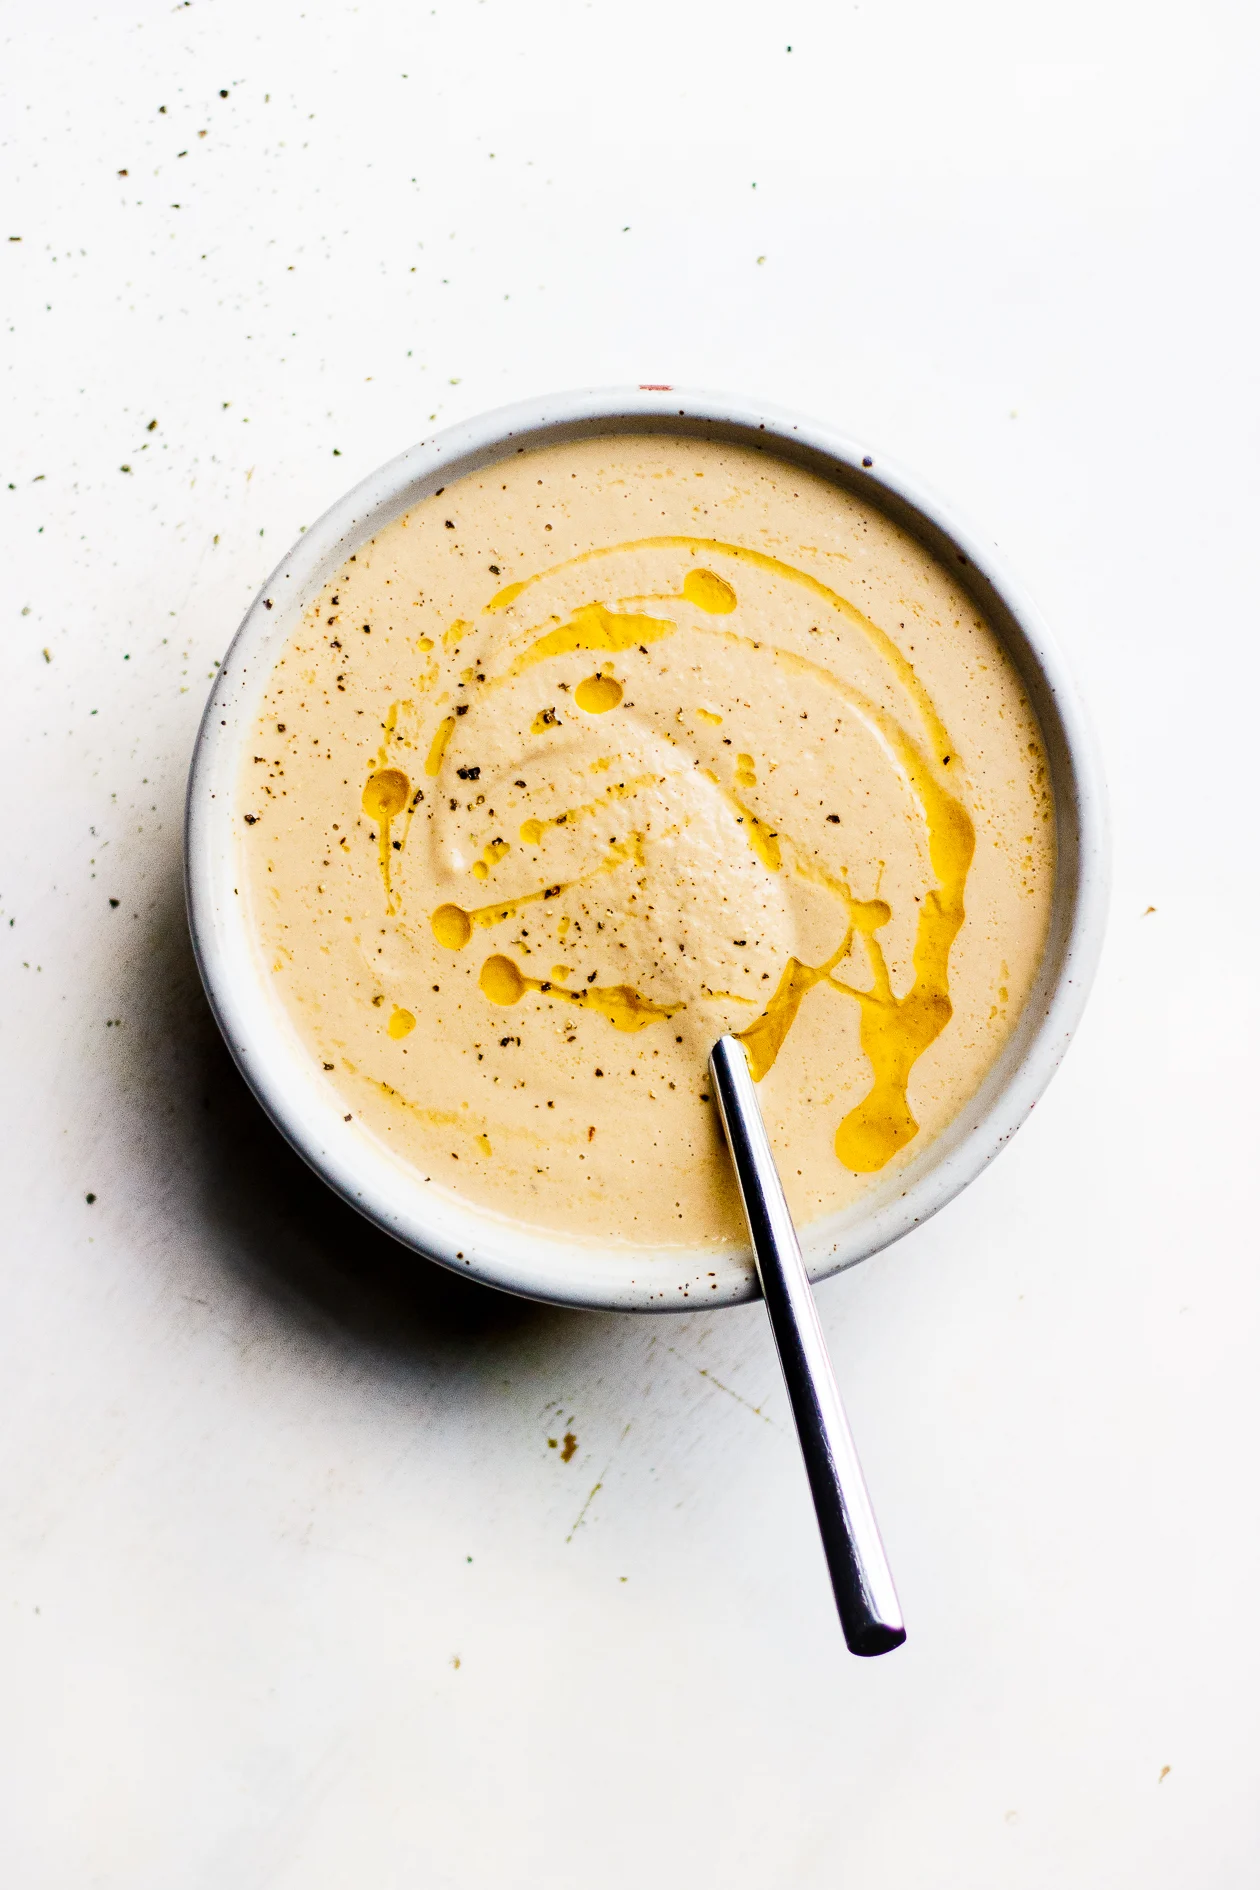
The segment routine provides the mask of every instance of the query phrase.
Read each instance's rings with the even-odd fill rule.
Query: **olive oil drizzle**
[[[693,558],[708,554],[742,562],[800,585],[861,630],[910,698],[927,739],[926,749],[883,706],[818,662],[713,623],[689,622],[688,628],[747,650],[830,691],[866,727],[901,775],[923,816],[936,886],[925,894],[918,910],[911,989],[897,998],[877,934],[892,916],[884,900],[857,901],[845,882],[825,874],[796,843],[770,826],[734,790],[718,785],[743,826],[749,846],[768,872],[780,872],[786,847],[796,871],[827,886],[845,905],[848,919],[838,948],[819,966],[789,957],[773,996],[760,1016],[741,1033],[755,1081],[771,1070],[807,995],[821,983],[856,1002],[860,1010],[860,1040],[874,1079],[868,1092],[840,1123],[835,1134],[836,1157],[855,1173],[873,1172],[887,1164],[919,1131],[907,1097],[913,1066],[951,1020],[948,956],[965,916],[964,893],[976,841],[970,815],[937,774],[953,759],[953,744],[923,684],[895,642],[846,598],[806,572],[748,546],[671,534],[592,550],[499,590],[485,612],[506,610],[543,578],[620,553],[656,548],[686,549]],[[482,691],[492,691],[550,658],[575,652],[623,653],[659,641],[680,628],[676,620],[592,601],[573,608],[567,620],[531,639],[499,674],[476,679]],[[636,1031],[685,1007],[660,1005],[626,985],[569,990],[555,981],[528,978],[511,959],[498,953],[485,961],[478,984],[489,1002],[510,1005],[531,991],[600,1012],[618,1030]],[[620,846],[590,875],[473,909],[445,903],[430,918],[434,937],[448,949],[462,950],[476,929],[511,919],[523,905],[551,898],[621,864],[630,854]],[[399,769],[377,769],[363,792],[363,810],[380,822],[381,867],[388,911],[397,910],[390,883],[390,822],[407,808],[410,783]],[[739,602],[733,586],[716,572],[697,567],[686,575],[680,592],[657,594],[660,601],[684,602],[709,618],[733,614]],[[622,684],[601,674],[579,685],[576,701],[590,713],[605,713],[621,701]],[[833,976],[860,937],[872,982],[865,991]],[[547,830],[594,810],[594,803],[547,820],[528,819],[521,827],[522,843],[537,845]],[[433,735],[424,770],[438,776],[456,718],[446,715]],[[756,785],[750,757],[740,755],[736,786]],[[642,836],[635,835],[632,855],[642,865]]]
[[[484,962],[478,985],[489,1001],[498,1005],[509,1006],[531,991],[558,998],[571,1004],[599,1012],[620,1032],[636,1032],[659,1020],[675,1015],[683,1005],[658,1005],[628,985],[605,986],[591,985],[575,991],[551,980],[537,980],[522,973],[513,960],[503,955],[493,955]]]
[[[952,752],[948,735],[931,699],[914,668],[891,637],[843,595],[810,574],[755,548],[704,537],[674,534],[649,537],[586,551],[508,586],[493,596],[484,608],[486,612],[507,609],[532,586],[563,571],[620,554],[655,548],[687,549],[696,559],[705,553],[716,553],[787,579],[820,599],[860,630],[911,697],[927,731],[938,761]],[[693,583],[690,593],[686,585],[697,573],[685,580],[680,599],[716,615],[712,601],[701,602],[701,588]],[[614,647],[624,648],[654,639],[641,635]],[[613,645],[571,644],[566,648],[609,648]],[[600,609],[604,606],[585,606],[586,610]],[[648,624],[660,621],[647,617]]]
[[[438,943],[451,950],[462,950],[470,938],[474,928],[490,928],[513,918],[523,906],[556,898],[576,886],[586,885],[626,864],[643,865],[643,835],[635,832],[624,841],[613,843],[598,866],[589,873],[573,880],[557,882],[524,894],[470,909],[448,902],[438,907],[431,916],[431,930]]]
[[[385,896],[387,912],[392,915],[397,909],[391,882],[392,849],[391,844],[392,821],[407,811],[410,799],[410,783],[406,774],[397,768],[379,768],[369,778],[362,793],[362,807],[365,814],[378,823],[379,861]]]

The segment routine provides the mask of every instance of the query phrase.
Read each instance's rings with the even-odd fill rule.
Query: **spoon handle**
[[[892,1650],[907,1638],[900,1606],[838,1390],[796,1234],[767,1137],[743,1045],[731,1036],[721,1037],[710,1055],[710,1072],[750,1232],[757,1269],[793,1411],[845,1639],[852,1654],[871,1657]]]

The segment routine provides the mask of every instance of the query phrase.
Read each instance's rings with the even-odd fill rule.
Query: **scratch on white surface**
[[[705,1368],[697,1368],[700,1375],[729,1396],[746,1409],[773,1428],[777,1428],[774,1423],[763,1411],[759,1405],[754,1405],[720,1380]]]
[[[764,1412],[759,1405],[754,1405],[740,1394],[718,1379],[706,1368],[694,1367],[700,1376],[732,1398],[751,1413],[755,1415],[772,1428],[780,1428]],[[675,1357],[683,1357],[672,1345],[669,1349]]]
[[[578,1530],[583,1524],[594,1498],[602,1488],[612,1462],[631,1428],[629,1422],[623,1430],[599,1478],[589,1492],[570,1531],[566,1537],[566,1544],[572,1542]]]

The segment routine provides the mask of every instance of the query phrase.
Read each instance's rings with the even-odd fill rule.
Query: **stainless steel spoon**
[[[793,1411],[845,1640],[854,1655],[872,1656],[891,1651],[907,1639],[901,1609],[834,1376],[804,1262],[770,1147],[743,1044],[726,1034],[714,1046],[708,1065],[750,1232],[757,1269]]]

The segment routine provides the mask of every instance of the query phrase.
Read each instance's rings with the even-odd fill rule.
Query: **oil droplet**
[[[388,912],[394,912],[394,904],[391,883],[392,852],[390,838],[391,821],[406,810],[410,789],[408,777],[400,769],[384,768],[375,772],[366,783],[362,796],[363,811],[379,825],[378,843],[380,868]]]
[[[455,726],[455,717],[447,716],[439,724],[432,741],[425,765],[426,774],[431,777],[436,777],[440,770],[447,745]]]
[[[388,1035],[396,1040],[406,1037],[415,1028],[416,1020],[413,1014],[401,1007],[395,1007],[387,1026]]]
[[[532,817],[521,824],[520,831],[520,840],[527,845],[537,845],[541,842],[545,829],[546,824],[540,819]]]
[[[416,647],[419,652],[424,653],[430,652],[434,648],[433,639],[427,636],[420,636],[416,642]]]
[[[487,880],[492,869],[511,851],[510,844],[500,838],[492,841],[484,848],[482,859],[474,861],[470,869],[474,877],[481,881]]]
[[[461,950],[471,938],[472,924],[469,914],[462,908],[452,902],[438,907],[431,916],[431,928],[436,941],[445,948],[455,951]]]
[[[591,714],[604,713],[620,705],[623,694],[622,685],[613,677],[605,675],[595,675],[580,681],[574,692],[574,698],[579,708]]]
[[[488,1158],[492,1157],[493,1152],[491,1144],[488,1136],[484,1134],[478,1134],[475,1138],[477,1145],[481,1152]]]
[[[528,988],[526,981],[513,961],[502,955],[493,955],[485,961],[479,979],[479,987],[488,1000],[499,1005],[510,1005],[518,1001]]]
[[[526,581],[520,581],[508,585],[495,594],[485,608],[489,610],[498,610],[506,608],[515,600],[526,587]]]
[[[753,758],[750,754],[740,753],[737,757],[736,774],[735,778],[738,786],[745,788],[757,786],[757,779],[754,766]]]
[[[684,581],[682,595],[685,600],[709,614],[728,614],[734,611],[738,600],[735,592],[729,584],[715,573],[702,567],[690,571]]]
[[[554,708],[547,707],[539,711],[531,723],[531,733],[540,734],[549,728],[560,725]]]
[[[880,898],[862,902],[851,898],[848,903],[850,916],[855,929],[868,937],[888,923],[892,915],[890,905]]]
[[[402,771],[395,769],[382,769],[371,775],[363,791],[362,800],[363,811],[371,818],[380,822],[386,822],[402,813],[406,807],[409,796],[409,779]]]
[[[443,647],[452,648],[457,647],[471,627],[467,621],[456,619],[443,635]]]
[[[710,725],[721,725],[723,718],[720,714],[708,710],[702,707],[698,707],[695,712],[699,720]]]

